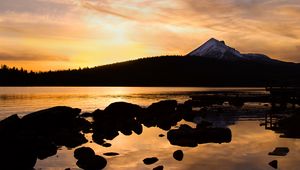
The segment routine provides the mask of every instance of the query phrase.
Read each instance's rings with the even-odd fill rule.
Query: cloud
[[[60,61],[64,62],[69,61],[69,58],[65,56],[47,54],[41,53],[37,54],[33,53],[30,53],[26,51],[27,52],[20,52],[12,54],[13,53],[4,52],[0,52],[0,61]]]
[[[126,15],[109,8],[108,6],[102,6],[90,3],[91,2],[85,1],[81,1],[81,3],[82,7],[99,12],[106,14],[107,14],[118,17],[125,18],[123,19],[135,20],[134,17],[130,16],[131,15]]]

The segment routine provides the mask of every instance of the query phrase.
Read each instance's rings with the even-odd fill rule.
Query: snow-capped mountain
[[[197,56],[209,58],[212,58],[220,60],[246,60],[250,61],[269,62],[277,62],[277,60],[274,60],[265,55],[261,54],[241,54],[240,52],[233,48],[226,45],[224,41],[220,41],[214,38],[212,38],[206,42],[202,45],[188,54],[186,55],[189,56]]]

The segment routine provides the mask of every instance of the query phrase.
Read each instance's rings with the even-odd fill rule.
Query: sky
[[[0,0],[0,64],[6,64],[10,66],[22,67],[29,70],[39,71],[86,67],[90,67],[151,56],[168,55],[185,55],[212,37],[221,40],[243,53],[262,53],[276,59],[295,62],[300,62],[300,0],[295,0]]]

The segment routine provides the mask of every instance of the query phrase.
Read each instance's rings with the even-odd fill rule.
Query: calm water
[[[229,126],[232,132],[232,142],[224,144],[201,144],[194,148],[174,146],[170,144],[166,137],[158,137],[159,134],[166,134],[167,132],[155,127],[149,128],[144,127],[141,135],[132,134],[131,136],[126,136],[121,134],[112,141],[109,141],[113,147],[105,148],[94,143],[86,143],[85,145],[93,148],[97,154],[101,155],[106,152],[117,152],[121,155],[113,157],[106,157],[108,164],[105,169],[151,169],[159,165],[164,165],[165,169],[176,169],[180,170],[191,169],[220,169],[229,170],[234,169],[238,170],[243,169],[274,169],[267,164],[271,161],[276,159],[279,163],[279,169],[299,169],[300,161],[300,139],[294,139],[280,138],[279,135],[269,130],[265,130],[264,126],[260,126],[261,120],[244,120],[235,119]],[[121,101],[125,101],[141,105],[146,107],[152,103],[165,99],[175,99],[180,102],[186,101],[190,95],[199,91],[218,90],[242,90],[261,91],[264,89],[238,89],[234,88],[230,89],[206,88],[176,88],[172,87],[168,88],[120,87],[0,87],[0,119],[16,113],[23,115],[37,110],[59,105],[63,105],[80,108],[84,111],[92,111],[98,108],[104,108],[112,102]],[[57,155],[51,157],[45,160],[39,160],[36,165],[36,169],[62,169],[66,168],[79,169],[76,165],[76,161],[73,157],[73,150],[69,150],[63,147],[59,150]],[[290,151],[287,156],[282,157],[270,156],[267,154],[277,147],[289,147]],[[180,162],[173,159],[172,154],[177,149],[183,150],[184,154],[184,159]],[[145,157],[158,157],[159,161],[152,165],[144,165],[142,161]],[[87,134],[87,138],[91,140],[90,134]],[[192,122],[187,124],[195,126]],[[179,123],[187,123],[183,121]]]
[[[261,91],[264,89],[254,88],[191,88],[169,87],[97,87],[0,87],[0,120],[10,115],[15,114],[23,115],[41,109],[57,106],[68,106],[82,109],[82,111],[93,111],[99,108],[102,109],[109,105],[110,103],[118,101],[124,101],[134,103],[143,106],[147,106],[154,102],[166,99],[175,99],[179,102],[183,102],[189,99],[189,95],[193,94],[200,91],[221,90],[228,90]]]

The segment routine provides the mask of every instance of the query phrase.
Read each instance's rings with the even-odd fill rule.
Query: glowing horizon
[[[225,0],[221,1],[215,0],[208,1],[202,0],[163,0],[159,1],[143,0],[123,1],[101,0],[12,0],[0,2],[0,64],[6,64],[10,66],[22,67],[29,70],[41,71],[85,67],[91,67],[150,56],[169,55],[185,55],[212,37],[223,40],[229,45],[244,53],[260,53],[265,54],[272,58],[287,61],[300,62],[300,15],[300,2],[295,0],[274,1],[270,0]]]

